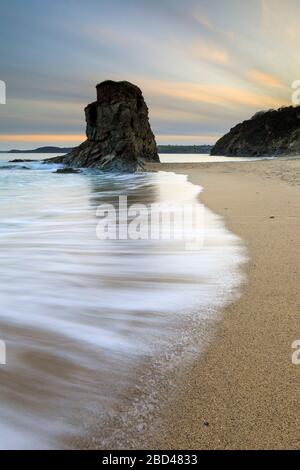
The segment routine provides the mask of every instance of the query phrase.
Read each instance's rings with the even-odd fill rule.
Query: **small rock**
[[[203,423],[205,427],[209,427],[209,422],[208,421],[204,421],[204,423]]]
[[[141,423],[137,425],[137,430],[139,433],[143,431],[144,429],[144,425],[145,424]]]
[[[71,168],[64,168],[56,170],[57,171],[53,173],[65,174],[69,174],[80,173],[80,170],[75,169]]]
[[[13,159],[15,160],[10,160],[9,163],[20,163],[29,162],[33,162],[36,160],[24,159]]]

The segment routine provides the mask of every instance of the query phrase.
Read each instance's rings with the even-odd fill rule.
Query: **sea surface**
[[[216,156],[212,156],[208,154],[160,154],[159,156],[162,163],[216,163],[245,162],[261,160],[266,159],[273,159],[273,157],[254,157],[232,157]],[[33,153],[33,154],[28,153],[20,154],[5,153],[1,154],[0,152],[0,161],[7,161],[17,159],[25,159],[40,160],[53,157],[57,155],[64,155],[62,154],[49,154],[49,155]]]
[[[202,189],[189,183],[184,175],[163,172],[126,175],[103,174],[92,171],[76,174],[56,174],[57,165],[36,162],[8,163],[13,158],[46,158],[47,155],[0,155],[0,339],[6,343],[7,364],[0,366],[0,449],[60,448],[74,445],[78,436],[91,435],[95,424],[102,429],[95,441],[95,447],[109,446],[115,430],[112,423],[121,416],[126,427],[126,411],[137,407],[141,421],[152,408],[140,406],[139,397],[156,389],[156,365],[158,356],[160,371],[169,368],[200,352],[206,341],[205,332],[198,334],[202,324],[217,321],[218,309],[237,295],[242,278],[241,265],[246,259],[241,241],[226,229],[222,219],[201,205],[198,196]],[[118,209],[118,196],[127,196],[129,205],[142,204],[152,213],[158,207],[151,204],[176,204],[179,208],[185,205],[200,208],[202,216],[194,228],[200,236],[201,244],[191,248],[180,235],[176,240],[144,239],[102,240],[98,236],[99,207],[108,204]],[[148,367],[147,380],[142,380],[139,371]],[[198,340],[194,341],[195,330]]]
[[[273,159],[273,157],[234,157],[216,156],[212,156],[208,154],[160,154],[160,161],[163,163],[220,163],[243,162],[248,162],[260,160]]]

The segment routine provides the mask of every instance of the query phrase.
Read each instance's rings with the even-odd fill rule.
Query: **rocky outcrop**
[[[105,171],[119,171],[133,172],[144,167],[145,162],[159,162],[155,138],[149,123],[148,110],[141,91],[137,86],[125,81],[118,82],[110,81],[105,81],[97,85],[97,101],[90,104],[85,108],[87,140],[63,157],[51,159],[51,162],[62,163],[70,167],[81,167],[98,168]]]
[[[55,171],[54,173],[61,174],[77,174],[81,172],[81,170],[73,168],[63,167],[65,168],[60,168]]]
[[[211,151],[211,155],[238,156],[269,156],[292,155],[300,154],[300,106],[294,107],[290,106],[276,110],[263,111],[255,114],[251,119],[239,124],[230,130],[230,132],[217,141],[217,142]]]

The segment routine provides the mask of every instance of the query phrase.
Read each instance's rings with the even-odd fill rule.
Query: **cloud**
[[[187,108],[186,110],[182,109],[175,109],[171,107],[154,106],[150,109],[151,119],[160,120],[164,120],[168,122],[191,122],[201,123],[199,122],[207,123],[210,117],[204,112],[201,113],[200,110],[191,110]]]
[[[267,87],[280,87],[282,84],[281,80],[274,76],[270,74],[262,72],[261,71],[256,69],[253,69],[249,71],[247,75],[250,80],[260,85]]]
[[[175,100],[182,100],[186,102],[186,108],[189,108],[189,102],[196,103],[204,103],[227,108],[240,108],[241,106],[253,109],[260,109],[288,105],[287,101],[277,97],[269,96],[264,93],[258,93],[245,89],[223,85],[215,85],[191,83],[164,81],[160,80],[136,79],[136,82],[141,84],[144,91],[150,96],[160,95],[169,97]]]
[[[37,17],[28,6],[31,2],[22,5],[12,27],[11,7],[5,7],[7,15],[0,18],[5,46],[3,53],[2,74],[8,85],[8,104],[0,108],[1,130],[4,136],[17,136],[17,142],[31,138],[34,143],[43,138],[48,142],[74,141],[74,135],[80,135],[76,142],[82,141],[85,127],[83,107],[95,98],[94,84],[107,78],[132,81],[141,87],[150,111],[151,125],[159,137],[173,139],[198,139],[198,134],[205,137],[226,131],[229,127],[262,109],[273,108],[290,104],[289,82],[298,78],[299,62],[296,45],[300,0],[255,0],[251,2],[208,0],[194,0],[184,3],[179,0],[163,0],[123,2],[119,0],[104,5],[94,0],[88,0],[84,8],[78,1],[52,7],[46,21],[40,22],[42,10]]]
[[[286,33],[288,40],[292,42],[298,39],[299,35],[298,28],[297,28],[293,26],[288,26],[287,29]]]
[[[221,65],[225,65],[229,64],[229,55],[228,51],[224,48],[219,47],[207,42],[202,40],[195,43],[192,47],[192,54],[194,58],[203,60],[217,64]]]
[[[215,31],[215,28],[209,19],[205,16],[201,14],[196,13],[194,16],[194,18],[196,21],[198,23],[203,27],[208,30],[213,31]]]

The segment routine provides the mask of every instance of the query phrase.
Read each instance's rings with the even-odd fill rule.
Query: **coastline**
[[[96,416],[83,415],[87,433],[78,433],[74,436],[62,436],[63,447],[67,448],[116,450],[125,449],[148,448],[148,442],[153,442],[160,417],[160,411],[164,404],[166,395],[170,401],[172,395],[176,396],[177,383],[185,370],[209,345],[217,322],[219,309],[233,301],[239,294],[239,288],[243,280],[241,268],[246,259],[245,249],[240,239],[232,234],[225,226],[223,219],[205,207],[197,199],[202,188],[189,182],[186,176],[172,172],[162,172],[161,176],[153,174],[158,187],[159,176],[165,182],[161,190],[172,203],[190,201],[194,204],[201,204],[203,217],[200,226],[208,243],[200,250],[193,253],[185,250],[179,250],[179,257],[174,265],[175,270],[176,284],[172,284],[168,307],[170,317],[167,324],[162,325],[159,334],[153,336],[150,344],[151,352],[149,356],[145,354],[127,371],[127,383],[124,389],[120,388],[117,400],[109,414],[102,413],[98,405]],[[184,281],[184,296],[180,299],[174,290],[180,291],[180,278]],[[186,261],[190,274],[179,274]],[[153,312],[154,316],[162,308],[157,304]],[[189,286],[195,275],[195,283],[192,290]],[[113,386],[116,391],[119,387],[118,380]],[[161,258],[161,262],[168,264],[168,259]],[[160,284],[164,282],[164,278],[160,276]],[[170,276],[167,282],[173,282]],[[167,184],[168,178],[172,184]]]
[[[226,226],[245,241],[250,259],[245,269],[248,282],[242,286],[242,297],[219,312],[222,322],[216,325],[212,343],[193,365],[180,374],[176,386],[176,398],[166,399],[167,405],[157,418],[160,423],[148,443],[148,447],[163,449],[285,449],[300,448],[300,421],[297,417],[300,371],[291,361],[292,342],[300,338],[300,312],[299,271],[300,261],[299,214],[300,160],[274,160],[247,163],[167,164],[148,165],[150,171],[171,171],[188,175],[189,181],[204,188],[199,199],[212,211],[224,217]]]

